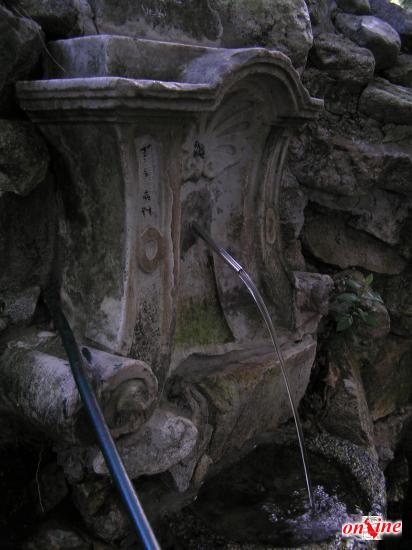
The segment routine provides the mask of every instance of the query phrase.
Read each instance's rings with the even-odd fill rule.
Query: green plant
[[[341,332],[350,329],[356,329],[362,324],[377,328],[379,324],[376,316],[371,309],[371,304],[376,303],[383,304],[383,300],[377,291],[372,290],[371,286],[373,282],[373,274],[370,274],[362,280],[346,277],[339,282],[337,291],[330,305],[330,311],[336,323],[336,331]]]

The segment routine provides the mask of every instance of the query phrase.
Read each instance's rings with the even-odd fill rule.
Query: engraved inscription
[[[143,205],[141,208],[142,216],[152,216],[153,212],[153,206],[148,204],[152,199],[151,193],[154,191],[155,180],[154,175],[154,170],[153,145],[150,143],[146,143],[139,148],[139,169],[141,178],[140,181],[143,185],[144,192],[143,190],[142,197]]]
[[[136,148],[138,164],[138,182],[139,186],[138,203],[139,220],[138,229],[139,237],[137,250],[139,265],[142,270],[147,273],[151,273],[157,268],[164,253],[164,245],[161,225],[161,211],[162,205],[160,188],[159,187],[159,162],[157,156],[157,149],[156,144],[150,136],[144,136],[136,139]]]

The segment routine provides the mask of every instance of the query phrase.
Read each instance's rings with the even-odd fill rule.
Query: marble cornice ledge
[[[323,106],[322,100],[311,98],[301,82],[289,59],[283,53],[260,48],[234,49],[213,48],[110,36],[94,36],[54,42],[51,46],[51,53],[60,66],[49,61],[46,67],[46,80],[17,83],[17,88],[21,106],[36,120],[55,117],[72,119],[89,118],[109,119],[143,115],[140,110],[175,111],[182,117],[182,112],[202,112],[215,111],[228,91],[245,78],[270,79],[274,95],[281,98],[283,103],[279,119],[287,118],[303,120],[314,116]],[[119,49],[123,59],[119,59]],[[156,64],[159,59],[160,70]]]

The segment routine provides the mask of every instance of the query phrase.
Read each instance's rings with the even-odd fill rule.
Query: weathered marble
[[[172,259],[181,256],[180,310],[193,300],[193,307],[201,307],[198,284],[193,285],[193,275],[205,285],[210,278],[202,264],[206,258],[203,247],[195,246],[186,222],[196,218],[218,235],[223,246],[233,246],[239,257],[248,256],[248,267],[253,273],[252,246],[256,217],[252,216],[253,197],[262,192],[255,185],[243,215],[233,190],[240,182],[257,177],[256,168],[248,162],[248,158],[270,154],[275,164],[282,161],[282,149],[287,143],[283,117],[303,118],[316,112],[317,106],[298,85],[296,74],[282,54],[257,49],[243,50],[217,50],[139,41],[139,58],[134,57],[132,74],[140,71],[145,80],[133,80],[108,76],[102,79],[53,80],[26,84],[19,89],[22,103],[57,149],[65,153],[61,165],[76,184],[62,182],[69,223],[65,222],[61,229],[69,257],[77,258],[77,275],[71,272],[71,260],[63,270],[63,284],[65,300],[75,324],[86,327],[86,336],[122,353],[135,353],[154,366],[163,360],[158,355],[169,346],[173,320],[171,295],[177,281]],[[122,53],[136,46],[130,39],[92,37],[56,43],[52,48],[60,63],[66,62],[69,76],[82,76],[90,60],[97,58],[97,74],[111,71],[111,65],[105,65],[114,41]],[[255,330],[233,301],[236,295],[244,302],[239,284],[218,262],[215,267],[221,302],[228,326],[236,339],[253,335]],[[286,280],[276,256],[276,209],[275,205],[258,214],[267,220],[262,251],[265,268],[263,275],[271,280],[270,288],[278,288],[276,301],[287,297]],[[149,80],[150,61],[157,48],[162,51],[165,63],[155,74],[156,78],[174,78],[177,82]],[[156,110],[158,120],[143,118],[137,134],[129,115],[132,108]],[[278,182],[272,180],[272,167],[268,167],[263,202],[276,203]],[[91,118],[100,117],[106,126],[80,122],[77,111],[82,103]],[[103,261],[96,271],[95,255],[100,246],[102,231],[106,234]],[[182,248],[180,255],[172,246],[178,237],[179,217],[183,223]],[[55,116],[68,117],[76,124],[58,126],[47,121]],[[280,103],[272,104],[271,95],[285,93],[284,114]],[[113,116],[120,118],[127,114],[131,125],[113,125]],[[282,116],[280,131],[273,131],[267,121],[274,121]],[[101,162],[91,172],[88,160],[100,157]],[[237,79],[239,91],[232,88],[222,102],[226,86],[233,86]],[[169,185],[160,185],[160,177],[168,171]],[[88,205],[99,211],[99,228]],[[118,234],[127,237],[123,248],[118,246]],[[81,44],[85,45],[84,56],[74,56]],[[175,113],[181,113],[183,124],[175,125]],[[183,180],[180,198],[176,196],[180,176]],[[136,173],[140,180],[140,193],[133,183]],[[183,174],[178,173],[177,158],[183,162]],[[121,191],[122,181],[130,188],[125,195]],[[255,78],[261,78],[265,85],[256,87]],[[238,230],[248,220],[251,229]],[[141,216],[132,215],[132,202]],[[194,111],[204,111],[204,115],[190,115]],[[161,326],[162,345],[157,344]],[[108,181],[113,188],[108,199]],[[138,301],[126,298],[130,292]],[[137,258],[131,253],[137,245]],[[182,208],[171,209],[173,202]],[[81,289],[87,284],[87,296]],[[272,66],[278,76],[271,76]],[[81,250],[75,245],[82,241]],[[51,93],[56,99],[48,101]]]
[[[208,404],[207,417],[202,417],[202,423],[208,422],[214,426],[212,437],[207,453],[211,463],[217,463],[222,459],[235,458],[240,449],[262,433],[271,432],[281,423],[290,417],[290,405],[286,394],[279,364],[272,347],[268,344],[235,350],[229,353],[212,356],[193,356],[182,362],[171,381],[174,393],[183,394],[188,393],[178,388],[196,389],[205,396]],[[302,341],[292,344],[283,339],[282,349],[293,394],[296,404],[302,398],[309,380],[310,372],[316,350],[316,344],[312,337],[306,336]]]
[[[223,460],[236,459],[239,450],[259,439],[262,433],[271,432],[290,417],[291,413],[279,364],[270,345],[262,344],[251,347],[240,347],[230,352],[213,355],[192,355],[182,362],[168,381],[165,394],[170,404],[158,407],[149,420],[133,433],[119,437],[117,444],[130,476],[134,479],[147,475],[169,471],[179,491],[186,491],[190,485],[198,485],[211,467]],[[282,349],[295,401],[299,403],[307,386],[316,350],[316,342],[308,334],[299,342],[292,344],[283,336]],[[101,453],[94,447],[75,446],[60,448],[58,455],[68,477],[72,482],[78,482],[91,474],[108,475]]]
[[[317,115],[323,103],[310,97],[288,59],[281,52],[260,48],[230,50],[102,35],[54,42],[48,45],[55,62],[45,61],[46,80],[20,83],[18,91],[22,107],[39,126],[52,148],[64,208],[60,217],[60,249],[63,305],[78,336],[117,354],[148,362],[159,381],[159,388],[180,387],[173,382],[179,377],[181,390],[166,392],[165,398],[174,403],[170,416],[158,408],[143,426],[135,426],[130,434],[120,437],[119,446],[132,477],[170,471],[180,491],[188,488],[193,475],[199,484],[210,463],[216,463],[260,435],[262,430],[272,430],[291,416],[286,391],[269,345],[269,338],[252,301],[239,280],[195,238],[189,223],[197,221],[237,257],[265,290],[268,305],[281,332],[286,362],[299,403],[308,383],[316,347],[312,334],[326,309],[327,295],[318,283],[299,289],[299,302],[294,308],[295,290],[286,259],[280,226],[279,197],[283,165],[289,138],[295,127]],[[60,461],[68,463],[66,474],[72,482],[92,473],[107,474],[100,456],[91,462],[83,447],[59,449]],[[214,414],[226,385],[234,396],[223,415]],[[191,382],[191,375],[205,365],[202,382]],[[208,374],[217,360],[219,373]],[[252,422],[249,413],[251,409],[257,411]],[[257,383],[265,375],[270,383]],[[304,321],[300,316],[300,304],[304,309]]]
[[[8,342],[6,348],[0,357],[2,396],[0,400],[0,410],[21,419],[22,424],[27,423],[56,441],[74,443],[93,441],[90,428],[86,422],[79,394],[68,363],[58,337],[52,332],[29,330],[21,336]],[[143,425],[151,415],[157,403],[157,380],[148,366],[142,362],[114,355],[87,347],[82,347],[86,367],[92,378],[93,384],[100,398],[102,409],[114,437],[135,431]]]
[[[53,251],[58,251],[54,265],[62,276],[62,299],[78,336],[96,356],[103,352],[122,371],[144,359],[159,379],[159,394],[138,380],[124,391],[108,391],[101,378],[93,381],[103,397],[104,412],[139,488],[174,481],[177,491],[195,491],[211,471],[258,441],[263,429],[276,430],[290,416],[279,368],[270,351],[264,330],[250,298],[236,280],[190,232],[189,223],[195,218],[249,268],[266,298],[281,338],[287,369],[296,387],[297,402],[306,391],[316,346],[312,335],[327,312],[330,277],[307,271],[335,272],[341,266],[353,265],[382,274],[375,277],[391,315],[391,331],[405,340],[411,336],[409,272],[403,269],[412,254],[410,242],[411,136],[407,94],[392,89],[383,100],[370,84],[361,98],[362,88],[370,82],[376,64],[372,52],[337,33],[333,23],[337,13],[362,15],[369,2],[362,0],[311,0],[211,1],[145,0],[141,2],[94,0],[90,4],[99,32],[130,35],[122,38],[104,35],[77,40],[46,43],[54,62],[46,52],[44,80],[21,87],[21,103],[48,139],[57,181],[38,175],[46,157],[29,153],[16,162],[15,188],[26,196],[4,193],[0,200],[0,328],[4,345],[15,333],[26,339],[28,324],[46,315],[41,302],[41,288],[48,279]],[[378,337],[368,348],[382,349],[382,361],[375,356],[368,366],[390,395],[380,401],[369,395],[368,382],[343,364],[327,421],[330,431],[394,451],[399,439],[378,435],[378,427],[388,432],[403,402],[407,361],[395,354],[395,342],[385,356],[385,335],[389,328],[387,312],[382,308],[380,332],[360,333],[365,340]],[[21,29],[19,47],[2,49],[0,74],[11,106],[14,78],[41,78],[35,64],[42,46],[29,37],[55,37],[94,32],[90,11],[82,0],[39,2],[16,0],[15,7],[26,7],[43,28],[15,14],[9,19]],[[83,430],[75,442],[64,441],[57,451],[86,524],[109,541],[128,535],[128,520],[119,512],[102,459]],[[5,352],[11,364],[31,368],[33,385],[53,385],[57,376],[70,374],[65,357],[54,349],[43,350],[40,362],[24,349]],[[316,110],[285,57],[268,49],[283,50],[299,69],[304,65],[313,34],[316,38],[303,79],[313,96],[325,98],[326,111],[319,121],[293,129],[313,116]],[[399,86],[409,86],[408,54],[401,54],[394,65],[378,73]],[[45,427],[48,436],[63,427],[43,402],[42,413],[32,424]],[[14,436],[2,412],[0,444]],[[73,537],[56,533],[37,540],[53,544]],[[293,134],[289,170],[282,178],[282,169],[290,138]],[[385,385],[385,377],[392,376],[391,368],[399,368],[398,387]],[[369,407],[379,417],[371,440]],[[165,45],[138,37],[185,42]],[[405,35],[395,21],[390,20],[406,47]],[[194,380],[184,374],[191,366],[199,376]],[[393,53],[388,58],[375,47],[375,55],[386,63]],[[57,386],[54,404],[64,402]],[[266,46],[232,51],[229,47]],[[156,497],[143,507],[157,506]],[[313,21],[310,29],[305,3]],[[74,396],[74,385],[64,387]],[[397,435],[404,418],[395,425]],[[203,48],[207,44],[225,49]]]
[[[196,427],[190,420],[165,409],[158,408],[146,424],[137,432],[120,438],[117,442],[118,449],[130,477],[135,479],[142,475],[154,475],[168,470],[186,458],[193,450],[197,442],[198,432]],[[100,451],[96,451],[92,457],[92,466],[94,473],[108,475],[108,470],[103,457]],[[190,476],[187,481],[190,482]]]

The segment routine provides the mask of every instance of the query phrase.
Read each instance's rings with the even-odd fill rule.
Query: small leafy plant
[[[371,286],[373,282],[373,274],[369,274],[363,281],[348,277],[342,280],[339,289],[330,305],[330,309],[336,323],[336,332],[342,332],[352,328],[356,328],[363,324],[373,327],[379,326],[378,319],[371,309],[371,304],[376,303],[383,304],[383,300],[377,291],[372,290]]]

